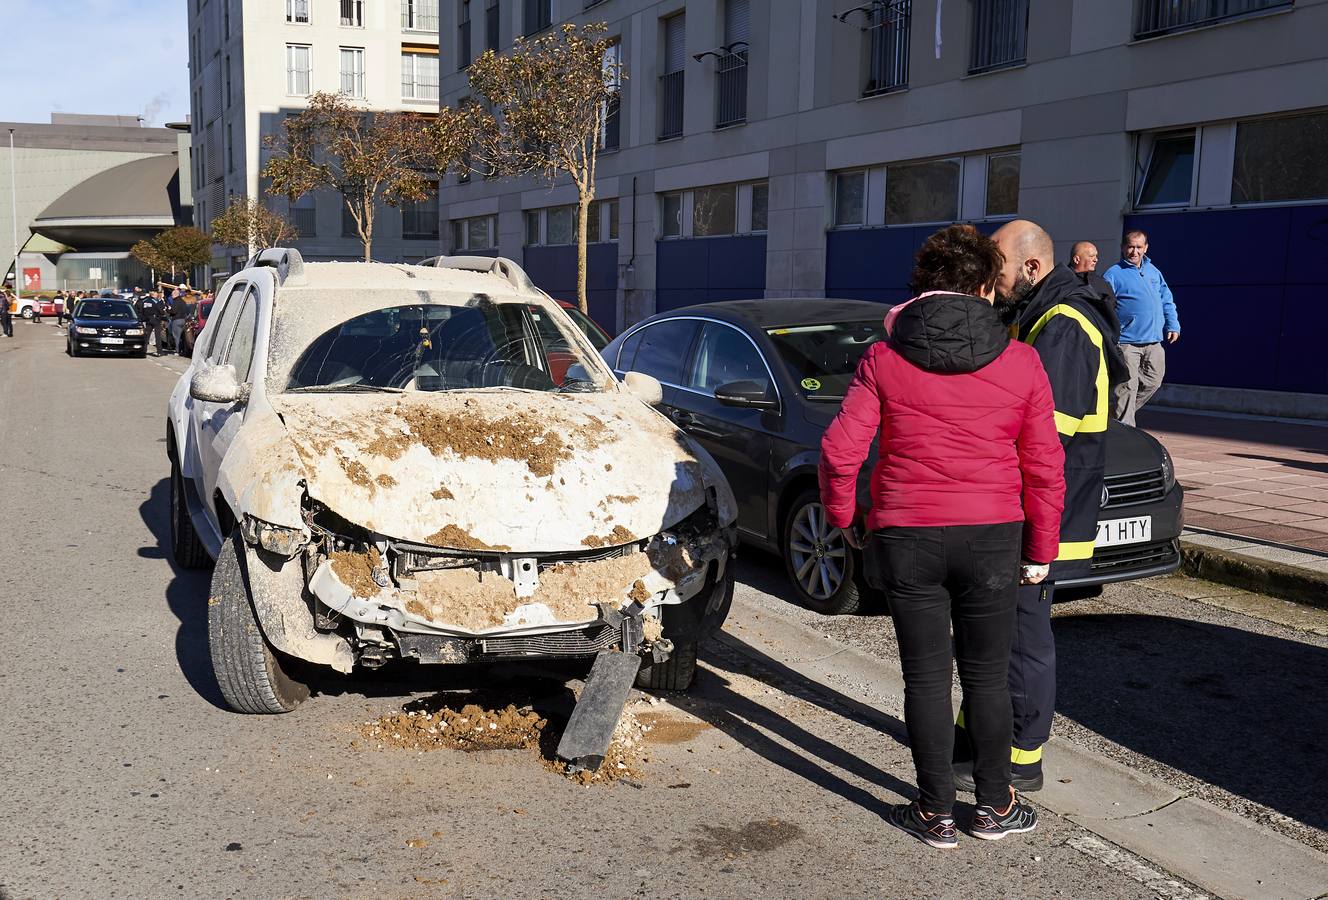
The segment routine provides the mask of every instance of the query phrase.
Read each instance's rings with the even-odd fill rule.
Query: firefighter
[[[1046,231],[1031,221],[1017,220],[1002,226],[992,237],[1005,255],[1005,266],[996,285],[998,306],[1014,335],[1037,350],[1052,386],[1055,422],[1065,454],[1065,504],[1061,522],[1059,551],[1045,582],[1019,586],[1016,629],[1012,648],[1009,681],[1013,709],[1012,784],[1017,792],[1039,791],[1043,784],[1042,749],[1050,735],[1055,703],[1055,649],[1050,613],[1056,580],[1086,575],[1091,567],[1104,476],[1107,426],[1112,407],[1112,387],[1127,375],[1117,344],[1119,329],[1110,290],[1103,291],[1100,280],[1075,271],[1070,265],[1055,266],[1053,241]],[[973,790],[972,765],[956,753],[955,780],[959,789]],[[955,747],[967,748],[967,736],[962,734]],[[963,730],[962,708],[956,725]]]

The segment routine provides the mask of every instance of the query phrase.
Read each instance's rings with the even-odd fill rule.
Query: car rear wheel
[[[790,507],[783,529],[783,555],[788,575],[799,602],[812,610],[829,615],[856,614],[862,603],[862,592],[858,583],[860,556],[845,541],[841,532],[829,523],[818,493],[808,489],[798,496]]]
[[[170,486],[171,549],[174,560],[182,567],[188,569],[197,569],[205,567],[209,560],[206,550],[193,526],[185,495],[185,484],[177,461],[172,460]]]
[[[278,714],[292,711],[310,695],[308,686],[290,675],[289,665],[268,643],[257,621],[252,604],[243,560],[244,548],[237,530],[223,547],[214,572],[208,602],[208,638],[214,674],[226,703],[237,712],[257,714]]]

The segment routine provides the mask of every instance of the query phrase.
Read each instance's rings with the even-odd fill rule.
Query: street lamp
[[[9,128],[9,140],[11,171],[11,219],[14,254],[13,262],[15,295],[18,299],[22,299],[21,286],[21,274],[19,266],[19,251],[17,221],[16,186],[15,172],[16,168],[16,159],[14,145],[14,128]]]

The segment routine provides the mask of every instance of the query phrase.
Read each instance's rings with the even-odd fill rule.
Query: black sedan
[[[75,308],[67,332],[67,352],[72,357],[97,353],[131,354],[140,357],[146,356],[147,340],[145,326],[131,302],[119,299],[94,298],[81,301]]]
[[[828,614],[858,610],[863,594],[860,559],[827,522],[816,485],[821,436],[839,408],[847,385],[867,347],[884,336],[882,305],[863,301],[813,299],[773,299],[717,302],[679,309],[651,317],[627,330],[602,351],[619,376],[632,370],[656,377],[663,387],[662,411],[710,452],[729,480],[739,504],[739,534],[746,543],[781,554],[797,597],[808,607]],[[1089,576],[1057,583],[1062,598],[1100,592],[1100,585],[1173,572],[1179,565],[1178,539],[1182,526],[1182,496],[1169,455],[1155,437],[1113,421],[1108,431],[1108,456],[1096,551]],[[874,452],[859,483],[860,503],[868,505],[867,480]]]

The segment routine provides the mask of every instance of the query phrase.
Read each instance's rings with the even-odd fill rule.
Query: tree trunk
[[[578,207],[577,280],[577,301],[578,307],[583,314],[588,314],[587,280],[588,260],[588,243],[587,238],[588,210],[591,199],[584,191],[579,194]]]

